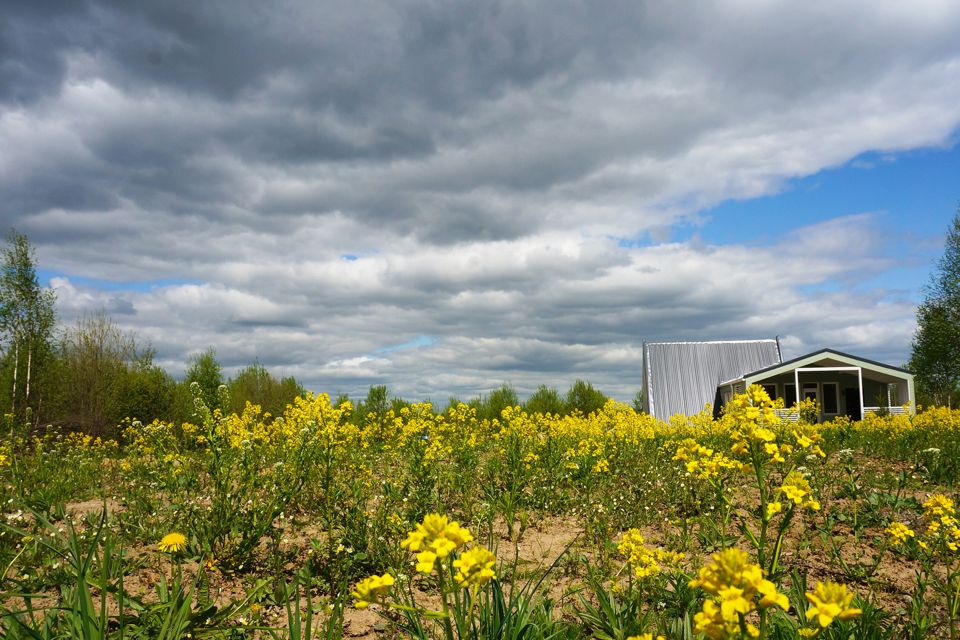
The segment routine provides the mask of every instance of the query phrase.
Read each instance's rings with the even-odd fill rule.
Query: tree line
[[[191,385],[196,382],[206,406],[240,413],[248,400],[277,416],[304,388],[292,377],[275,378],[261,363],[252,364],[227,379],[212,347],[192,358],[182,379],[176,379],[154,362],[156,352],[130,332],[122,331],[104,311],[83,316],[73,326],[61,327],[57,324],[54,290],[40,286],[34,252],[26,236],[11,229],[0,257],[0,345],[0,410],[8,421],[112,435],[124,419],[187,421],[194,419],[195,403]]]
[[[12,421],[79,431],[97,435],[114,435],[119,425],[129,418],[147,422],[157,419],[178,423],[195,419],[194,382],[206,407],[240,414],[248,401],[261,406],[262,410],[276,416],[305,389],[294,377],[276,377],[257,361],[227,378],[212,346],[189,360],[184,376],[177,380],[155,362],[156,352],[149,344],[143,344],[135,334],[120,329],[104,311],[85,315],[70,327],[57,326],[54,290],[40,286],[34,251],[26,236],[11,229],[0,259],[0,411]],[[498,418],[505,407],[522,405],[529,411],[566,415],[576,411],[586,415],[602,407],[608,398],[587,381],[577,380],[565,394],[542,384],[524,404],[509,384],[464,402],[483,419]],[[385,385],[373,385],[364,398],[356,401],[352,419],[362,421],[371,413],[382,417],[391,409],[398,411],[411,403],[391,395]],[[449,398],[445,406],[460,404],[459,398]],[[344,394],[336,402],[350,400]],[[640,409],[639,394],[634,403]]]

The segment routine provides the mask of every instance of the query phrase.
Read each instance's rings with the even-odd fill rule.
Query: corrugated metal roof
[[[705,404],[714,402],[718,384],[781,362],[777,340],[732,341],[645,343],[643,352],[644,368],[644,401],[648,413],[664,421],[677,413],[691,415],[702,411]]]

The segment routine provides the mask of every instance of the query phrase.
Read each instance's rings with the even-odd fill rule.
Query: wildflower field
[[[508,408],[496,420],[478,420],[474,409],[462,404],[438,413],[427,403],[357,418],[348,402],[334,406],[326,395],[300,397],[276,417],[248,404],[242,414],[221,415],[198,402],[195,422],[180,424],[125,422],[119,441],[32,431],[9,419],[0,442],[0,578],[0,634],[6,638],[561,638],[957,638],[960,634],[960,524],[954,499],[960,468],[960,411],[943,409],[817,424],[781,420],[762,388],[753,387],[716,420],[707,412],[662,423],[614,400],[592,415],[555,416]]]

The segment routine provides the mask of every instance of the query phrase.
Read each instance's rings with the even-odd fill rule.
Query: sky
[[[0,22],[0,224],[26,234],[35,248],[41,281],[56,290],[58,315],[64,327],[99,309],[156,351],[156,362],[179,376],[190,359],[212,345],[228,374],[257,360],[278,376],[294,375],[311,390],[361,395],[375,383],[409,399],[470,398],[508,382],[524,397],[541,383],[564,390],[578,377],[625,401],[640,388],[643,341],[780,338],[785,359],[826,346],[898,365],[908,359],[917,308],[960,200],[960,8],[956,1],[708,2],[572,1],[150,1],[136,2],[6,2]]]

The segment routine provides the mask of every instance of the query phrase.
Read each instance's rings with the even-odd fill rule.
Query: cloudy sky
[[[228,371],[257,359],[278,375],[294,375],[314,390],[358,394],[374,383],[411,398],[470,397],[507,381],[524,394],[541,383],[565,389],[578,376],[625,400],[639,388],[642,341],[780,337],[786,358],[827,345],[900,365],[908,356],[916,306],[960,194],[960,2],[944,1],[794,2],[379,1],[115,2],[6,2],[0,20],[0,223],[26,233],[36,248],[43,281],[56,288],[63,323],[100,308],[157,350],[160,364],[180,375],[188,358],[212,345]]]

